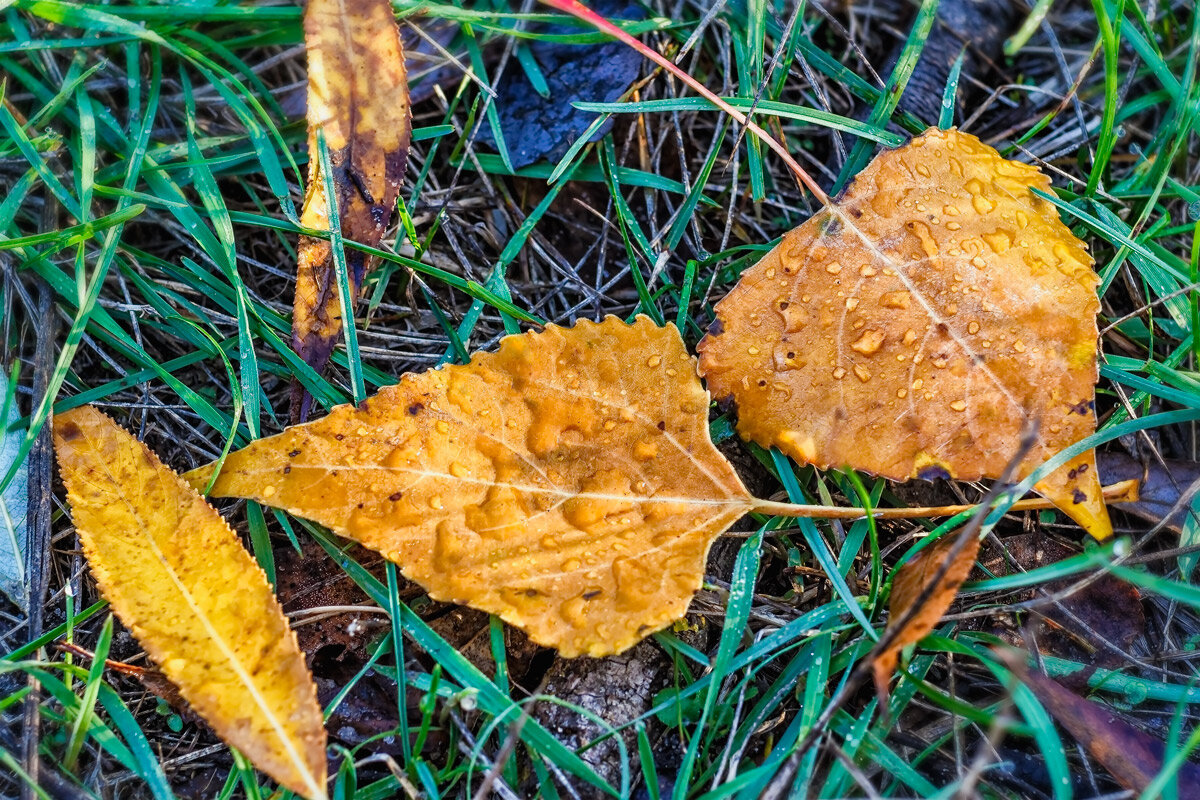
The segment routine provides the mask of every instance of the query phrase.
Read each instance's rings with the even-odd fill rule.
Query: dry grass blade
[[[99,411],[86,405],[55,417],[55,447],[79,536],[97,583],[117,614],[191,706],[228,743],[238,748],[259,768],[287,788],[308,798],[325,798],[325,731],[311,676],[266,577],[219,514],[150,451]]]
[[[407,162],[411,119],[403,52],[392,6],[385,0],[310,0],[305,11],[304,26],[309,63],[308,119],[310,160],[308,189],[301,221],[305,227],[326,231],[330,224],[329,199],[318,156],[317,130],[323,131],[328,151],[342,238],[377,248],[392,217]],[[331,245],[329,240],[303,236],[299,247],[293,330],[294,347],[307,363],[319,370],[325,366],[342,331],[342,306]],[[353,295],[346,305],[352,308],[363,279],[372,266],[363,252],[347,249],[345,256]]]

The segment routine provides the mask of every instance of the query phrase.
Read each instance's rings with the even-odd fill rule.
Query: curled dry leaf
[[[392,216],[406,165],[411,132],[411,119],[404,59],[392,5],[386,0],[309,0],[304,15],[305,40],[309,59],[308,121],[309,125],[309,182],[301,222],[306,228],[329,229],[329,203],[317,145],[317,129],[324,130],[342,235],[347,240],[378,247]],[[343,329],[338,283],[329,240],[304,236],[300,238],[293,324],[293,345],[306,363],[319,370],[325,366]],[[364,253],[348,248],[345,253],[353,302],[371,264]]]
[[[1040,422],[1039,439],[1018,470],[1022,477],[1056,453],[1095,431],[1097,277],[1082,243],[1060,221],[1054,207],[1031,189],[1050,190],[1050,180],[1032,167],[1007,160],[975,137],[955,131],[930,130],[903,148],[882,153],[859,175],[844,197],[783,238],[717,306],[717,321],[699,346],[701,370],[715,396],[736,401],[741,436],[821,467],[852,467],[893,479],[948,477],[970,480],[998,476],[1017,450],[1021,430],[1030,418]],[[1092,452],[1087,452],[1040,481],[1035,488],[1099,539],[1112,533]]]
[[[238,748],[259,768],[287,788],[307,798],[325,798],[325,733],[312,679],[267,579],[219,514],[149,450],[100,412],[86,405],[54,417],[54,437],[57,456],[83,549],[101,591],[116,613],[191,706],[228,743]]]
[[[959,589],[970,573],[980,550],[981,542],[977,536],[971,536],[956,555],[953,551],[959,535],[952,532],[925,548],[900,567],[893,578],[889,604],[889,629],[906,617],[922,597],[949,558],[954,558],[936,585],[887,647],[878,653],[872,665],[876,689],[881,698],[886,697],[890,679],[897,666],[900,652],[907,646],[918,642],[933,630],[942,616],[951,606]]]
[[[328,417],[258,441],[228,457],[211,493],[250,498],[314,521],[383,554],[434,597],[491,612],[566,655],[607,655],[625,650],[647,634],[682,616],[700,584],[710,543],[752,505],[735,471],[712,445],[708,430],[709,397],[697,378],[695,365],[674,327],[659,328],[643,316],[630,326],[611,316],[604,321],[504,338],[495,354],[476,354],[469,364],[407,375],[358,407],[338,406]],[[187,474],[193,486],[205,486],[212,466]]]

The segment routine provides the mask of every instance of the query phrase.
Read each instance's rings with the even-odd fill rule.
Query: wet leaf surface
[[[717,320],[699,346],[702,371],[715,397],[736,402],[740,435],[820,467],[851,467],[893,479],[951,477],[966,480],[998,476],[1017,450],[1021,431],[1030,419],[1040,422],[1038,441],[1019,468],[1022,477],[1055,453],[1095,431],[1097,277],[1082,243],[1061,223],[1054,207],[1031,190],[1050,191],[1049,179],[1030,166],[1009,161],[971,135],[931,129],[905,147],[880,154],[858,177],[841,200],[787,235],[716,307]],[[1089,451],[1038,483],[1036,489],[1100,539],[1111,533],[1093,453]]]
[[[708,429],[709,397],[677,332],[641,317],[631,326],[613,318],[505,338],[495,354],[476,354],[469,364],[408,375],[356,408],[342,405],[325,418],[257,442],[228,457],[211,494],[252,498],[314,521],[383,554],[436,598],[494,613],[565,655],[606,655],[619,652],[682,615],[700,583],[710,542],[751,508],[751,500],[731,466],[712,445]],[[187,474],[194,486],[206,486],[212,466]]]
[[[403,52],[392,6],[385,0],[309,0],[303,21],[309,62],[308,120],[309,126],[309,181],[301,222],[306,227],[327,231],[330,219],[325,177],[321,170],[316,130],[324,131],[343,238],[377,248],[392,217],[406,165],[411,131],[411,118]],[[342,313],[332,249],[329,240],[302,236],[299,245],[292,343],[305,362],[319,370],[324,368],[342,331]],[[345,251],[350,287],[355,296],[371,265],[364,254],[348,247]]]
[[[311,798],[325,798],[325,731],[312,680],[266,577],[219,514],[143,445],[95,408],[83,406],[54,417],[54,437],[59,466],[83,549],[101,591],[117,615],[180,693],[225,741],[241,750],[257,767],[297,794]]]

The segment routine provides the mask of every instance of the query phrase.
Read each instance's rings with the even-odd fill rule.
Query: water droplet
[[[884,341],[885,337],[884,332],[872,329],[864,332],[860,338],[851,345],[851,349],[868,356],[872,355],[879,350]]]
[[[269,485],[262,490],[262,495],[268,498],[273,496],[276,492],[276,487]]]
[[[903,388],[899,388],[896,393],[897,398],[902,399],[906,398],[908,394],[908,390]]]
[[[443,501],[440,495],[434,495],[429,499],[428,503],[431,508],[437,510],[443,509]]]
[[[760,350],[754,346],[750,346],[747,351],[749,355],[754,356],[759,354]]]
[[[841,380],[845,376],[847,371],[840,366],[833,370],[833,377],[838,380]]]
[[[865,367],[861,365],[855,365],[853,370],[857,378],[864,383],[869,381],[871,377],[870,371]]]
[[[564,561],[562,565],[563,570],[568,572],[577,570],[582,567],[582,562],[577,558],[569,558]]]
[[[971,259],[972,265],[979,269],[984,269],[987,265],[986,261],[980,256],[976,256]]]
[[[1026,346],[1022,341],[1018,340],[1013,343],[1013,348],[1016,352],[1020,353],[1024,353],[1026,350]]]
[[[458,462],[451,462],[449,469],[451,475],[457,478],[463,478],[469,475],[470,473],[469,469],[464,465]]]
[[[870,265],[864,265],[860,267],[859,274],[863,277],[872,277],[878,274],[878,269]]]
[[[911,328],[904,333],[902,341],[904,345],[911,346],[917,340],[917,333]]]
[[[956,216],[960,214],[960,211],[958,207],[954,205],[948,204],[943,207],[943,213],[948,216]]]
[[[647,361],[647,366],[653,368],[659,366],[662,362],[662,358],[657,355],[652,355]]]
[[[860,303],[859,299],[851,297],[846,299],[845,306],[847,311],[854,311]]]
[[[616,426],[616,422],[613,420],[606,420],[602,426],[605,431],[612,431]]]
[[[950,403],[950,408],[958,412],[962,412],[966,410],[967,405],[965,401],[961,400],[957,400]]]
[[[909,309],[911,301],[911,296],[909,292],[905,290],[886,292],[881,295],[880,300],[881,305],[886,308],[901,309]]]
[[[835,261],[830,263],[826,266],[825,271],[830,274],[838,274],[842,271],[842,266],[837,262]]]
[[[967,330],[969,334],[974,335],[978,333],[980,329],[980,326],[978,322],[973,321],[968,324]]]
[[[436,429],[439,433],[446,434],[450,431],[450,427],[447,421],[443,420],[438,420],[435,425]]]

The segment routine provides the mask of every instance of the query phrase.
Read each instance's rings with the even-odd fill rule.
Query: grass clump
[[[44,424],[51,411],[97,402],[180,469],[282,428],[293,374],[325,409],[393,382],[398,374],[456,360],[534,322],[643,314],[676,324],[692,344],[711,322],[711,306],[778,238],[816,210],[778,159],[724,115],[649,64],[619,103],[587,106],[612,122],[611,131],[558,159],[513,169],[506,147],[479,144],[481,129],[496,131],[503,74],[536,71],[525,49],[538,40],[599,41],[591,30],[547,34],[540,8],[501,1],[396,5],[414,62],[414,142],[397,231],[366,288],[354,352],[340,347],[326,375],[307,368],[288,346],[298,215],[306,158],[301,9],[288,5],[17,0],[0,8],[0,329],[8,370],[15,363],[33,473],[49,474]],[[1179,754],[1196,745],[1192,715],[1200,602],[1191,583],[1200,526],[1185,512],[1173,531],[1120,515],[1118,544],[1090,547],[1054,514],[1008,515],[993,526],[991,574],[970,584],[956,611],[911,656],[885,710],[867,689],[825,713],[884,625],[891,567],[938,524],[754,519],[717,546],[690,618],[614,662],[562,662],[486,616],[434,603],[375,558],[299,521],[250,505],[227,509],[277,588],[310,654],[336,753],[333,797],[757,797],[776,789],[798,796],[1103,796],[1120,788],[1052,719],[991,648],[1002,641],[1044,646],[1047,671],[1077,678]],[[1037,4],[1043,20],[1014,53],[964,72],[942,117],[1055,176],[1054,204],[1095,256],[1102,281],[1101,449],[1151,466],[1186,512],[1197,450],[1200,209],[1198,135],[1200,22],[1187,0],[1141,5],[1100,1]],[[196,720],[156,699],[151,677],[101,669],[84,652],[138,665],[138,648],[95,596],[59,498],[35,474],[39,563],[31,614],[0,608],[0,794],[41,792],[109,797],[266,797],[272,789]],[[902,99],[934,31],[938,4],[829,7],[748,0],[731,4],[654,3],[628,28],[779,137],[828,191],[840,189],[872,152],[940,120],[916,117]],[[979,498],[980,486],[892,487],[862,475],[817,472],[736,440],[728,417],[715,415],[712,431],[758,495],[849,504]],[[1086,620],[1052,648],[1042,621],[1093,607],[1069,604],[1108,571],[1116,613],[1144,612],[1145,626],[1119,642]],[[1021,534],[1058,538],[1062,557],[1032,562],[1015,551]],[[813,747],[796,750],[825,715]]]

